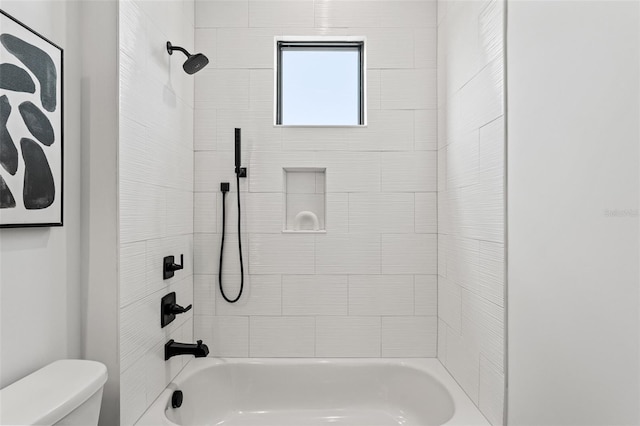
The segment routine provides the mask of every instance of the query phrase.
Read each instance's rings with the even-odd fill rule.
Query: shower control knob
[[[166,305],[166,313],[171,314],[181,314],[187,312],[192,309],[192,305],[188,305],[186,308],[174,303],[170,305]]]

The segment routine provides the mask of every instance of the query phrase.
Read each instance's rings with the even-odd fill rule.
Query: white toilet
[[[97,425],[101,404],[103,387],[107,379],[107,369],[102,363],[86,360],[60,360],[52,363],[8,386],[0,391],[0,425]]]

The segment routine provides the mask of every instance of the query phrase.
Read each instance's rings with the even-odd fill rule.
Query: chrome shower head
[[[206,66],[209,62],[208,58],[202,53],[191,54],[185,49],[181,47],[172,45],[168,40],[166,46],[169,54],[172,55],[174,50],[177,50],[183,53],[187,56],[187,60],[184,62],[183,67],[184,71],[189,74],[193,74],[197,72]]]

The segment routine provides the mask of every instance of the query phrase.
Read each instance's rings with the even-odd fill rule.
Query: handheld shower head
[[[236,173],[240,173],[241,163],[241,129],[239,128],[235,128],[235,169]]]
[[[191,54],[185,49],[181,47],[172,45],[168,40],[166,46],[169,54],[172,55],[174,50],[180,51],[187,56],[187,60],[184,62],[183,67],[184,71],[190,75],[195,73],[205,67],[209,62],[208,58],[202,53]]]

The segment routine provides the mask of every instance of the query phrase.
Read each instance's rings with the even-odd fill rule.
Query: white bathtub
[[[215,425],[234,426],[314,426],[318,425],[371,426],[485,425],[489,424],[462,390],[436,359],[328,359],[235,359],[202,358],[191,360],[179,375],[162,393],[136,424],[142,426],[176,425],[191,426]],[[171,408],[171,397],[175,390],[183,391],[184,401],[180,408]]]

